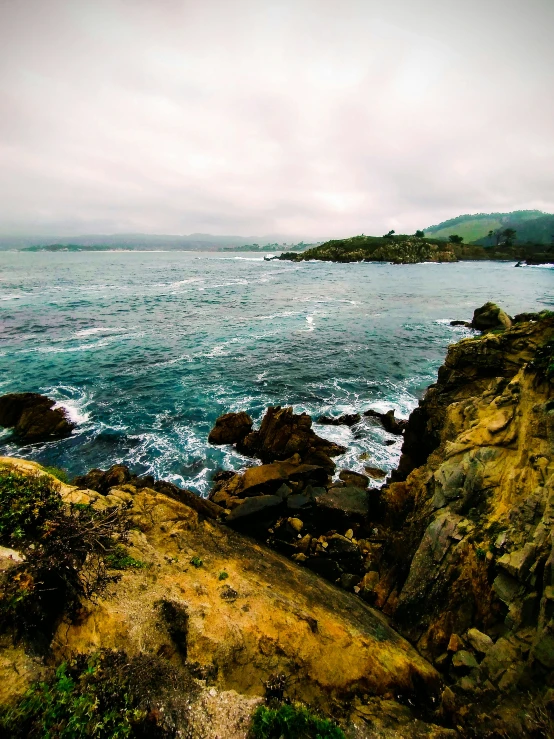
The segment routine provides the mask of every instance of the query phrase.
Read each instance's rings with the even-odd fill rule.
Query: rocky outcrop
[[[336,417],[332,417],[324,415],[320,416],[317,420],[318,423],[326,425],[332,425],[336,426],[341,425],[352,426],[360,422],[361,418],[361,414],[355,413],[357,414],[344,414],[340,416]]]
[[[374,602],[444,675],[448,685],[443,695],[443,716],[474,736],[534,736],[530,714],[512,710],[526,693],[525,708],[534,701],[539,715],[545,687],[552,685],[554,662],[554,554],[552,534],[554,519],[554,393],[552,368],[554,361],[554,315],[534,315],[501,333],[466,339],[451,348],[437,380],[408,422],[398,479],[383,491],[380,525],[384,545],[373,564],[375,572]],[[481,728],[478,716],[486,710],[489,724]]]
[[[297,454],[303,463],[321,466],[331,471],[336,468],[332,458],[346,451],[343,447],[320,437],[312,430],[312,418],[306,413],[294,414],[291,407],[283,408],[276,406],[268,408],[259,429],[245,433],[248,425],[252,423],[247,413],[227,414],[219,418],[211,432],[209,438],[212,443],[234,443],[220,440],[235,438],[237,450],[244,455],[257,458],[266,463],[285,460]]]
[[[495,303],[489,302],[475,310],[470,327],[474,329],[482,331],[501,330],[510,328],[512,324],[512,319],[500,308]]]
[[[208,437],[208,442],[212,444],[234,444],[243,440],[252,430],[253,422],[250,416],[244,412],[228,413],[221,416],[216,420],[215,424]]]
[[[364,416],[378,419],[385,430],[390,433],[397,435],[402,435],[407,424],[406,420],[395,418],[395,413],[392,409],[385,413],[379,412],[373,409],[369,409],[364,412]]]
[[[391,699],[398,695],[407,707],[435,697],[440,683],[437,671],[388,625],[386,618],[349,593],[327,583],[309,570],[198,514],[188,506],[152,489],[127,483],[110,488],[105,494],[60,484],[61,495],[66,502],[91,503],[96,507],[127,506],[133,527],[129,539],[129,553],[147,566],[125,571],[106,596],[84,605],[77,618],[61,624],[53,640],[51,660],[57,662],[79,653],[90,653],[100,649],[123,649],[131,657],[140,653],[157,655],[186,668],[198,677],[203,700],[220,701],[222,712],[231,695],[247,707],[242,718],[246,722],[256,703],[252,697],[264,695],[264,684],[279,674],[291,696],[329,713],[334,711],[351,729],[349,736],[365,737],[356,728],[365,712],[368,716],[377,710],[377,701],[384,698],[389,709],[399,711],[406,726],[404,736],[411,736],[410,725],[420,729],[412,713]],[[0,675],[4,701],[21,693],[29,681],[40,676],[41,664],[26,657],[22,645],[0,645]],[[36,463],[0,458],[0,464],[10,464],[31,474],[41,471]],[[224,727],[220,736],[245,736],[248,722],[238,734]],[[219,736],[206,730],[189,734],[194,738]],[[336,548],[349,545],[337,537]],[[202,707],[197,701],[194,712]]]
[[[55,401],[36,393],[12,393],[0,397],[0,426],[12,428],[20,439],[25,442],[33,442],[69,436],[76,425],[70,421],[63,409],[55,406]]]

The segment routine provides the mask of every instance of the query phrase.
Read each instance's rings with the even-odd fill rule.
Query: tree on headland
[[[424,235],[424,231],[420,230],[416,230],[415,235],[415,237],[419,238],[423,238],[425,234]]]
[[[502,233],[504,245],[509,247],[512,246],[515,239],[517,233],[515,229],[511,228],[506,228]]]
[[[384,235],[384,238],[393,238],[395,233],[395,229],[394,231],[393,229]]]
[[[462,244],[464,239],[463,237],[456,234],[453,234],[449,235],[449,242],[453,244]]]
[[[488,231],[487,237],[489,241],[489,245],[492,245],[494,236],[494,232],[492,229]]]

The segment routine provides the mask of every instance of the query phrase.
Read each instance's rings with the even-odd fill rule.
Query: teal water
[[[262,257],[186,252],[127,252],[59,254],[0,252],[0,392],[37,391],[57,399],[80,425],[70,439],[19,447],[7,431],[0,438],[0,454],[19,455],[68,469],[71,475],[123,461],[140,474],[152,473],[206,494],[212,472],[220,467],[238,469],[250,462],[229,448],[209,447],[206,438],[215,418],[225,411],[246,409],[258,422],[268,404],[290,404],[313,415],[393,408],[406,417],[435,375],[449,344],[472,332],[448,325],[451,319],[470,319],[474,308],[492,298],[512,313],[550,308],[554,305],[553,269],[536,267],[515,269],[512,263],[477,263],[404,265],[264,262]],[[354,429],[316,426],[317,432],[350,446],[338,465],[361,470],[360,453],[369,452],[372,464],[391,470],[398,458],[400,442],[366,420]]]

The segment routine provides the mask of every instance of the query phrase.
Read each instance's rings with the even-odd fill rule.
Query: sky
[[[408,233],[464,213],[537,209],[554,213],[554,0],[0,0],[0,234],[168,233],[273,234],[320,240],[357,234]]]

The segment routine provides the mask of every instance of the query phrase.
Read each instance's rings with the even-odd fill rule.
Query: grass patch
[[[157,657],[142,654],[131,658],[124,653],[106,650],[92,655],[82,655],[59,666],[50,679],[33,685],[16,706],[0,709],[0,734],[14,739],[40,738],[49,739],[83,739],[87,737],[98,739],[149,738],[164,739],[177,736],[176,727],[181,731],[186,730],[190,700],[198,691],[191,676]]]
[[[252,739],[308,739],[345,739],[345,735],[339,727],[331,721],[313,714],[304,706],[298,704],[292,705],[284,704],[276,709],[262,705],[257,708],[253,716],[251,735]]]
[[[53,476],[63,483],[68,484],[70,481],[68,473],[64,469],[53,466],[44,466],[43,471]]]
[[[113,552],[106,556],[106,563],[109,568],[118,570],[135,569],[140,569],[148,567],[148,563],[134,558],[129,554],[127,549],[123,545],[119,544],[114,547]]]
[[[191,558],[190,563],[192,565],[196,568],[199,568],[203,566],[203,562],[201,558],[197,556],[195,556]]]
[[[59,493],[59,483],[44,474],[26,475],[10,467],[0,468],[0,544],[17,549],[24,559],[1,575],[0,582],[0,629],[13,628],[16,637],[24,637],[40,652],[47,648],[57,625],[64,614],[71,616],[76,613],[82,599],[93,600],[120,577],[110,573],[109,557],[117,554],[128,533],[129,523],[126,506],[97,511],[89,505],[63,503]]]

